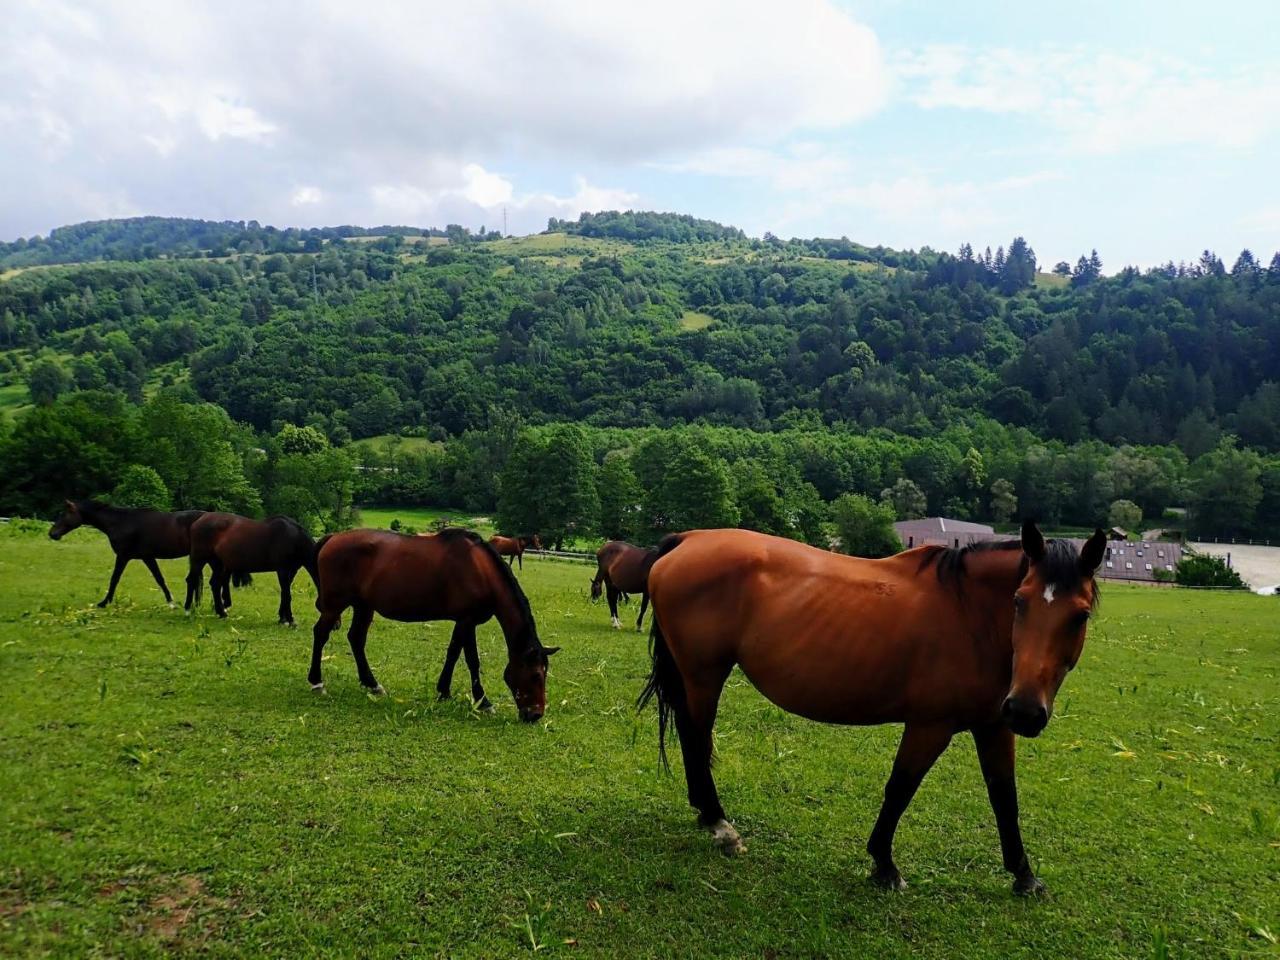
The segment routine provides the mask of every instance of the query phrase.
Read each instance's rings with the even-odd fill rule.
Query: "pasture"
[[[40,531],[0,528],[0,955],[317,955],[503,957],[533,952],[585,956],[1170,957],[1273,955],[1280,930],[1280,659],[1276,598],[1107,586],[1080,668],[1066,682],[1046,735],[1018,745],[1022,824],[1031,859],[1050,892],[1035,902],[1012,898],[972,745],[960,736],[926,781],[898,831],[897,859],[911,887],[900,895],[871,888],[864,847],[900,730],[826,728],[779,712],[735,675],[716,725],[720,793],[750,852],[727,861],[695,827],[679,771],[658,771],[655,716],[632,708],[649,666],[643,637],[609,629],[606,609],[587,602],[590,567],[530,560],[522,575],[545,643],[564,646],[551,665],[546,719],[523,726],[502,683],[503,643],[494,623],[480,629],[482,668],[497,715],[477,715],[462,698],[437,704],[433,690],[451,625],[373,624],[367,653],[391,696],[373,700],[361,690],[341,631],[326,648],[327,697],[313,696],[306,682],[314,590],[303,575],[294,590],[301,630],[276,627],[274,578],[236,592],[229,621],[168,609],[144,568],[131,565],[112,608],[96,610],[111,564],[104,537],[84,528],[53,544]],[[185,562],[164,561],[171,589],[181,585]]]

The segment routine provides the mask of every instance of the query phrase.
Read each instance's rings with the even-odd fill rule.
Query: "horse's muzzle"
[[[1001,717],[1014,733],[1020,736],[1031,738],[1037,737],[1047,725],[1049,717],[1048,711],[1043,704],[1011,696],[1004,700],[1001,710]]]
[[[545,710],[538,708],[527,709],[521,707],[519,714],[522,721],[530,723],[536,722],[542,718]]]

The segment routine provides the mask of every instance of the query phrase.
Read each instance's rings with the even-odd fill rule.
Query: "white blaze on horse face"
[[[1046,603],[1051,605],[1054,601],[1056,588],[1053,584],[1049,584],[1044,589],[1043,596]]]

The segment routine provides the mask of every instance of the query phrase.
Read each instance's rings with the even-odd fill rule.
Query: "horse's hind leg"
[[[892,848],[897,825],[924,777],[950,742],[953,729],[948,725],[906,724],[889,779],[885,787],[883,804],[867,844],[867,850],[876,863],[871,878],[873,882],[888,889],[903,890],[906,885],[893,859]]]
[[[639,614],[636,623],[636,628],[638,632],[642,629],[642,624],[649,601],[647,590],[641,594],[642,598]]]
[[[353,609],[352,623],[348,631],[348,639],[356,664],[360,683],[375,695],[383,695],[387,692],[375,678],[369,666],[365,653],[365,647],[368,631],[374,616],[372,608],[362,603],[357,603]]]
[[[321,665],[323,648],[327,642],[334,628],[338,625],[343,608],[332,610],[321,608],[320,616],[313,629],[313,650],[311,663],[307,679],[315,693],[324,693]],[[317,606],[321,605],[317,600]]]
[[[151,558],[144,558],[143,561],[149,571],[162,591],[166,601],[172,608],[173,605],[173,599],[169,589],[160,569],[155,559]]]
[[[299,568],[277,570],[280,587],[280,603],[278,613],[278,622],[292,627],[296,626],[291,607],[291,586]]]
[[[107,593],[103,599],[96,605],[104,609],[114,598],[118,583],[126,566],[130,559],[117,554]]]
[[[210,586],[215,612],[219,618],[227,618],[226,594],[230,591],[226,585],[229,575],[221,561],[215,558],[210,560]]]
[[[456,622],[446,654],[442,670],[437,682],[438,699],[447,700],[451,695],[452,677],[457,660],[463,649],[463,637],[464,633],[463,624]]]
[[[698,823],[711,831],[714,843],[728,856],[739,855],[747,850],[736,830],[726,819],[711,770],[712,756],[712,734],[719,701],[729,670],[709,667],[695,678],[683,677],[684,696],[682,704],[679,697],[673,697],[672,706],[685,770],[689,803],[699,812]]]
[[[199,597],[201,589],[201,581],[204,563],[192,558],[190,562],[190,568],[186,579],[187,589],[186,597],[183,608],[188,612],[192,610]]]

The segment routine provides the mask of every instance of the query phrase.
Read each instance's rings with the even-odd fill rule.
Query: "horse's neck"
[[[1000,654],[1012,651],[1012,632],[1014,608],[1013,597],[1024,576],[1022,551],[1003,551],[986,551],[971,554],[965,558],[966,564],[964,591],[967,595],[969,615],[977,619],[978,633],[992,644]]]
[[[109,535],[115,529],[122,514],[121,510],[108,505],[89,502],[78,507],[78,511],[87,524],[96,528]]]
[[[514,594],[514,590],[504,581],[496,592],[495,603],[495,616],[504,635],[510,659],[514,660],[534,645],[533,640],[534,632],[530,616]]]

